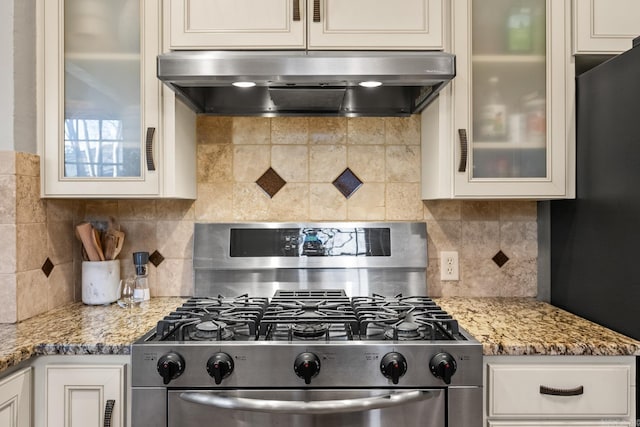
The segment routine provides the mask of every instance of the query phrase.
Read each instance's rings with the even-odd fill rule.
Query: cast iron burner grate
[[[375,294],[370,297],[356,297],[352,299],[354,310],[359,320],[361,339],[372,340],[380,339],[405,340],[454,340],[462,338],[457,321],[428,297],[416,296],[403,297],[401,294],[391,298]]]
[[[277,291],[266,311],[260,323],[259,336],[266,340],[326,340],[353,339],[353,335],[358,333],[358,322],[349,298],[343,290],[328,290],[306,291]]]
[[[388,340],[401,341],[466,340],[459,330],[457,321],[428,297],[395,295],[390,297],[376,294],[371,296],[348,298],[344,290],[310,290],[294,291],[278,290],[272,299],[251,297],[245,294],[234,298],[219,297],[198,297],[192,298],[158,322],[153,339],[159,341],[242,341],[260,340],[271,341],[315,341]]]
[[[242,295],[234,298],[219,297],[195,297],[188,300],[181,306],[158,322],[156,328],[156,339],[160,341],[187,341],[256,340],[259,322],[268,304],[268,299],[252,297]]]

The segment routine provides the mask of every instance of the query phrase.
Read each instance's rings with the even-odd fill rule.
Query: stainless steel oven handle
[[[267,400],[224,396],[212,393],[202,392],[183,392],[178,396],[183,400],[197,404],[219,408],[270,413],[307,414],[325,414],[357,412],[393,407],[424,400],[434,397],[432,392],[416,390],[407,392],[396,393],[380,396],[352,399],[317,401],[295,401]]]

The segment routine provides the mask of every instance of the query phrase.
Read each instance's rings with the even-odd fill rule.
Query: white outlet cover
[[[441,251],[440,254],[440,263],[441,281],[459,281],[459,260],[457,251]]]

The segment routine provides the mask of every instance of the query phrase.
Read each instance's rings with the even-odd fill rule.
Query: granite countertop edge
[[[493,297],[479,298],[443,297],[434,299],[440,306],[454,317],[464,329],[482,344],[484,356],[503,355],[536,355],[611,356],[631,355],[640,356],[640,341],[633,339],[547,303],[531,298],[505,298]]]
[[[546,303],[530,298],[502,298],[440,297],[433,300],[458,320],[459,324],[482,344],[484,355],[588,355],[599,356],[640,355],[640,342],[615,332]],[[73,303],[19,323],[0,325],[0,373],[33,357],[47,355],[130,355],[132,343],[154,327],[157,321],[185,300],[181,297],[158,297],[129,312],[114,304],[107,306],[88,306],[81,303]],[[54,325],[54,329],[46,329],[50,325]]]

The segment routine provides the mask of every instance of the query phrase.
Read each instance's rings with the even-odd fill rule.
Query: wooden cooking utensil
[[[115,230],[114,234],[117,236],[117,241],[116,246],[114,252],[114,259],[116,258],[121,251],[123,246],[125,237],[125,233],[124,232],[119,230]]]
[[[100,260],[104,262],[105,258],[104,253],[102,248],[100,234],[98,230],[92,227],[94,239],[94,244],[99,256]]]
[[[77,235],[79,236],[85,250],[87,254],[89,261],[100,261],[102,260],[97,248],[96,239],[91,223],[85,223],[77,224],[76,229]]]

